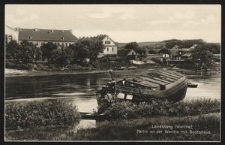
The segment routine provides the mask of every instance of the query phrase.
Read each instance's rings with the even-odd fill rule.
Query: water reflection
[[[73,131],[75,132],[80,129],[92,128],[96,128],[96,120],[81,120],[79,124],[75,127],[74,127]]]
[[[220,100],[221,98],[221,78],[209,78],[207,79],[189,79],[189,81],[195,84],[198,84],[198,87],[196,88],[188,88],[187,93],[185,99],[186,100],[196,99],[205,98],[217,99]]]

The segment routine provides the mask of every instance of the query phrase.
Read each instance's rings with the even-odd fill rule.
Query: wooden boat
[[[110,118],[108,115],[102,114],[95,114],[88,112],[78,112],[81,114],[81,118],[83,119],[94,120],[106,120]]]
[[[106,86],[102,87],[102,89],[97,92],[97,100],[101,98],[106,98],[104,99],[111,100],[116,98],[118,99],[136,101],[145,101],[147,102],[156,99],[166,99],[171,100],[175,102],[179,101],[185,98],[186,93],[188,85],[187,79],[185,75],[179,73],[174,71],[163,70],[161,71],[155,72],[151,72],[144,75],[141,75],[133,77],[127,77],[123,79],[117,81],[113,81],[109,82]]]
[[[188,87],[191,88],[197,88],[198,84],[188,83]]]

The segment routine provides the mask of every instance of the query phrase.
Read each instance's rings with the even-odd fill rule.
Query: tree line
[[[13,40],[6,44],[6,61],[10,62],[23,64],[34,63],[41,60],[45,61],[49,64],[56,64],[64,67],[65,66],[69,64],[80,64],[85,63],[86,59],[87,60],[91,63],[96,60],[99,53],[103,51],[103,46],[102,41],[98,38],[100,37],[82,37],[84,38],[80,38],[77,42],[68,46],[62,46],[64,45],[59,46],[55,44],[52,42],[48,42],[43,44],[39,47],[31,42],[25,41],[25,40],[20,43],[17,43],[17,42]]]
[[[100,35],[93,37],[85,37],[81,38],[76,42],[68,46],[62,46],[64,45],[59,46],[51,42],[43,44],[39,47],[32,43],[27,41],[23,41],[19,43],[13,40],[6,44],[6,62],[12,62],[18,64],[26,64],[30,63],[33,64],[40,60],[45,61],[49,64],[56,64],[62,67],[64,67],[70,64],[79,64],[77,65],[91,64],[96,61],[99,53],[103,51],[104,45],[103,47],[102,39],[107,35]],[[213,54],[220,53],[220,45],[216,43],[207,43],[202,40],[179,40],[174,39],[170,40],[162,41],[165,46],[158,49],[160,50],[156,52],[155,50],[151,49],[147,46],[139,47],[137,42],[130,42],[125,45],[124,49],[133,49],[138,53],[140,57],[145,57],[147,50],[149,54],[165,53],[169,54],[171,49],[176,45],[180,48],[187,47],[187,48],[193,46],[193,44],[197,44],[197,46],[192,53],[192,60],[195,64],[196,62],[200,64],[200,66],[205,65],[210,65],[212,61]]]

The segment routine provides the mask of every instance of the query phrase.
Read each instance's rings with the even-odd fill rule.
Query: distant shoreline
[[[99,73],[103,73],[108,71],[106,70],[102,70],[86,71],[29,71],[23,70],[9,69],[5,69],[5,77],[13,77],[28,76],[41,76],[56,75],[71,74],[86,74]]]
[[[8,69],[6,67],[5,72],[5,77],[24,77],[41,76],[58,75],[66,75],[87,74],[103,73],[107,73],[109,71],[107,70],[100,70],[82,71],[84,70],[78,71],[43,71],[30,71],[26,70]],[[115,70],[114,72],[119,74],[126,75],[136,75],[144,73],[149,70],[142,69],[140,68],[141,69],[131,70]],[[207,78],[207,76],[201,76],[197,74],[186,74],[186,75],[189,79],[196,78]],[[213,72],[212,75],[214,77],[221,77],[219,72]],[[187,71],[188,72],[191,70],[182,70],[183,72]]]

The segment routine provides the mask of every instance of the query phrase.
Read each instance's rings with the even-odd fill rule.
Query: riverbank
[[[103,73],[107,73],[110,71],[108,70],[89,70],[83,71],[85,70],[69,71],[70,70],[62,71],[30,71],[25,70],[7,69],[6,67],[5,72],[5,77],[10,77],[25,76],[29,77],[30,76],[40,76],[57,75],[67,75],[72,74],[70,75],[79,74],[86,74]],[[117,70],[113,71],[117,76],[117,74],[124,75],[136,75],[140,73],[146,73],[147,69],[139,68],[141,69],[131,70]]]
[[[145,141],[152,142],[159,141],[157,142],[172,141],[220,141],[220,113],[211,113],[209,114],[204,114],[196,116],[176,117],[160,117],[133,119],[123,120],[105,121],[96,123],[96,128],[79,129],[75,131],[67,128],[37,128],[21,130],[16,130],[6,131],[5,136],[6,140],[10,141],[15,140],[20,141],[22,140],[37,141]]]
[[[57,104],[53,101],[50,106],[48,101],[44,102],[37,102],[37,101],[26,103],[18,103],[8,102],[6,109],[6,124],[5,137],[6,141],[19,141],[23,140],[36,141],[79,141],[84,140],[88,141],[92,140],[127,141],[133,140],[138,141],[195,141],[220,141],[220,125],[221,115],[219,107],[220,107],[220,102],[216,100],[209,100],[194,100],[190,102],[179,102],[175,107],[172,103],[172,106],[167,103],[159,104],[153,103],[148,105],[144,104],[140,104],[134,108],[121,102],[122,108],[115,105],[114,109],[110,109],[113,114],[113,118],[103,121],[96,121],[95,127],[79,128],[72,124],[71,113],[75,113],[75,116],[79,115],[75,112],[76,106],[74,110],[59,102]],[[154,110],[153,114],[148,114],[153,108]],[[70,123],[68,127],[63,124]],[[45,125],[47,120],[49,125]],[[130,116],[130,114],[137,114],[135,115]],[[163,104],[165,108],[162,108]],[[117,113],[120,116],[116,116]],[[51,121],[55,119],[55,121]]]
[[[24,70],[8,69],[6,67],[5,72],[5,77],[10,77],[25,76],[29,77],[30,76],[41,76],[56,75],[72,74],[81,74],[102,73],[107,72],[107,70],[102,70],[86,71],[30,71]]]
[[[85,74],[102,73],[106,73],[110,70],[81,70],[71,71],[67,70],[63,71],[37,71],[33,70],[27,71],[29,70],[24,70],[10,69],[6,68],[5,71],[5,77],[12,77],[25,76],[29,77],[30,76],[39,76],[58,75],[67,75],[81,74]],[[211,71],[211,74],[206,76],[200,74],[202,73],[191,70],[181,69],[163,68],[159,68],[149,69],[139,68],[135,70],[116,70],[114,71],[116,75],[135,75],[144,74],[151,71],[155,71],[163,69],[175,70],[176,71],[185,74],[189,79],[198,78],[218,77],[221,77],[221,75],[220,71]]]

